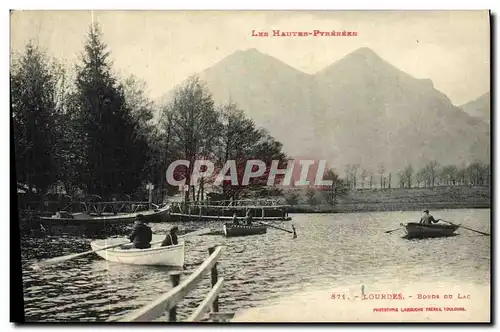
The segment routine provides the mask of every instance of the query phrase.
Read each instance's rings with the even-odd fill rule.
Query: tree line
[[[406,166],[403,170],[395,173],[397,177],[393,179],[392,172],[387,172],[384,164],[380,163],[376,172],[361,168],[359,164],[345,166],[345,177],[342,179],[345,187],[352,189],[391,189],[394,185],[393,180],[397,180],[396,187],[403,188],[430,188],[438,186],[486,186],[491,185],[491,165],[479,161],[475,161],[467,165],[463,164],[459,166],[455,165],[442,165],[436,161],[432,161],[420,168],[415,168],[411,165]]]
[[[158,106],[146,96],[146,84],[133,76],[122,78],[113,72],[111,59],[98,25],[90,26],[79,63],[70,68],[50,57],[34,43],[29,42],[22,54],[14,54],[11,69],[11,115],[14,143],[15,167],[17,182],[27,186],[28,196],[37,191],[43,201],[43,194],[62,188],[70,196],[82,197],[92,194],[107,199],[127,194],[144,198],[147,183],[153,183],[161,201],[163,194],[171,195],[178,189],[166,183],[166,169],[172,161],[182,159],[190,161],[192,166],[195,160],[209,159],[219,168],[228,160],[237,160],[238,174],[242,174],[247,160],[260,159],[270,166],[272,160],[280,160],[280,167],[286,167],[288,160],[282,149],[282,144],[248,118],[233,102],[216,106],[211,94],[197,77],[192,77],[176,88],[170,101]],[[277,194],[276,190],[262,187],[262,177],[251,180],[249,186],[236,186],[225,180],[218,190],[231,199],[245,196]],[[189,200],[199,200],[203,196],[206,186],[202,177],[196,186],[187,186],[184,196]],[[181,168],[175,175],[186,177],[186,183],[190,183],[191,168]]]

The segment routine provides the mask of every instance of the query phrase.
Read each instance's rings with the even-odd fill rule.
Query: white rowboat
[[[181,267],[184,265],[185,255],[185,247],[184,242],[180,242],[178,245],[172,246],[160,247],[164,236],[154,235],[151,244],[151,248],[145,249],[125,249],[128,245],[97,251],[96,254],[108,261],[113,262],[126,264],[141,265],[170,266]],[[127,239],[119,238],[111,238],[113,239],[96,240],[91,242],[91,246],[93,250],[98,250],[105,247],[120,243],[127,242]]]

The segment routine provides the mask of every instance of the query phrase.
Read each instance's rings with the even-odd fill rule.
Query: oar
[[[56,257],[41,261],[36,264],[39,267],[43,267],[60,263],[79,257],[100,251],[109,249],[125,245],[130,244],[129,240],[128,242],[122,242],[112,245],[101,248],[80,253]],[[210,228],[206,228],[195,231],[187,233],[178,238],[183,238],[188,236],[201,235],[210,232]],[[156,241],[151,243],[151,245],[156,244],[163,242],[163,240],[159,240],[161,241]]]
[[[393,232],[401,229],[401,227],[399,227],[399,228],[391,230],[386,231],[383,233],[392,233]]]
[[[289,233],[293,233],[294,235],[293,239],[297,237],[296,233],[295,228],[292,224],[292,227],[293,231],[285,230],[287,229],[282,228],[272,225],[260,222],[257,222],[260,224],[269,227],[284,231]]]
[[[120,243],[104,247],[96,250],[92,250],[80,253],[56,257],[44,260],[37,263],[36,262],[36,266],[41,267],[43,267],[60,263],[79,257],[93,253],[99,251],[113,248],[121,246],[126,244],[130,242],[122,242]]]
[[[483,232],[473,229],[460,225],[455,224],[451,222],[441,219],[439,220],[441,220],[452,225],[458,226],[465,229],[481,234],[486,236],[490,236],[490,234],[488,233]]]

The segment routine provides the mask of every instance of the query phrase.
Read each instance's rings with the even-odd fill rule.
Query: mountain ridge
[[[454,106],[447,95],[436,89],[431,79],[418,79],[394,66],[366,46],[356,50],[313,74],[308,74],[254,48],[238,51],[226,57],[198,74],[214,97],[217,104],[231,100],[259,125],[265,128],[284,145],[285,152],[292,156],[314,156],[318,159],[325,159],[340,172],[346,164],[357,164],[375,171],[378,163],[385,163],[388,169],[397,171],[409,164],[419,167],[434,159],[447,163],[459,164],[477,159],[489,161],[489,128],[461,108]]]
[[[489,124],[491,116],[491,97],[490,90],[476,98],[460,106],[459,106],[464,112]]]

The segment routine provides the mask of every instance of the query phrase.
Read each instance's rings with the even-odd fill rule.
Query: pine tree
[[[76,131],[80,140],[80,144],[85,161],[80,173],[83,182],[86,186],[88,193],[100,195],[104,198],[116,194],[132,193],[141,183],[141,174],[145,161],[145,147],[146,143],[138,133],[138,126],[135,122],[127,105],[123,89],[113,76],[106,46],[101,40],[100,28],[95,24],[90,27],[81,65],[77,69],[75,103],[76,109],[74,121]]]
[[[24,54],[20,57],[14,59],[11,69],[11,107],[15,146],[15,157],[17,180],[27,184],[30,196],[32,185],[36,188],[42,199],[45,192],[57,179],[58,175],[57,165],[55,161],[56,149],[56,127],[53,123],[57,123],[56,96],[57,79],[51,62],[47,59],[46,55],[30,42],[26,47]]]

